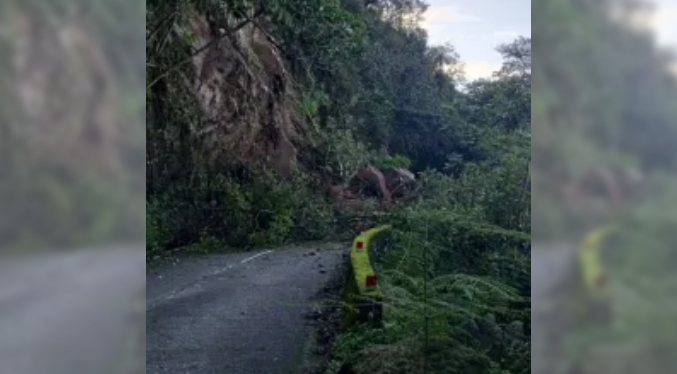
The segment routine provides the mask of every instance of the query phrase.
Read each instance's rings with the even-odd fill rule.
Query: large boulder
[[[348,189],[353,195],[365,198],[375,197],[380,199],[385,203],[389,203],[391,200],[391,194],[386,182],[384,175],[376,167],[368,167],[359,170],[352,175],[348,183]]]
[[[391,194],[392,198],[402,198],[408,196],[413,193],[416,187],[416,177],[411,171],[400,168],[391,168],[383,171],[383,175],[385,180],[386,185]]]

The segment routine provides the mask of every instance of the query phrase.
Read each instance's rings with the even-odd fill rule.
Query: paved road
[[[213,374],[299,374],[313,333],[303,314],[311,308],[311,301],[341,267],[342,259],[348,246],[330,245],[321,247],[292,248],[285,250],[210,256],[181,262],[175,266],[168,266],[147,274],[147,374],[176,374],[180,373]]]
[[[145,257],[143,247],[134,248],[90,250],[74,253],[43,255],[26,258],[0,258],[0,374],[67,374],[94,373],[130,374],[134,372],[130,367],[121,367],[135,358],[137,366],[142,358],[143,346],[139,347],[136,357],[131,357],[134,351],[124,352],[134,336],[141,345],[143,329],[143,308],[141,303],[134,317],[134,302],[143,300],[143,285],[145,269]],[[133,324],[135,316],[137,325]]]
[[[574,245],[558,244],[557,245],[539,246],[534,246],[532,253],[531,279],[532,287],[532,300],[537,301],[550,298],[559,286],[572,275],[573,267],[575,260],[576,249]]]
[[[555,368],[562,360],[559,350],[559,344],[565,336],[567,329],[567,312],[566,307],[568,300],[567,287],[573,285],[576,247],[572,245],[562,245],[533,246],[531,269],[532,301],[532,374],[548,374],[553,372]]]

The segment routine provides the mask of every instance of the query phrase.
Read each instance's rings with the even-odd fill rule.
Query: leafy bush
[[[310,181],[301,177],[289,182],[282,182],[263,172],[255,172],[246,180],[238,180],[233,177],[229,178],[223,175],[201,176],[195,179],[190,187],[178,186],[162,198],[155,199],[148,203],[147,225],[149,250],[156,252],[160,250],[200,243],[211,242],[212,238],[235,248],[283,244],[293,240],[299,241],[324,239],[333,232],[335,222],[331,205],[320,195],[311,189]],[[206,246],[216,251],[219,247],[211,244]]]
[[[359,1],[317,0],[285,1],[262,2],[264,27],[289,66],[297,109],[311,125],[298,146],[301,173],[292,181],[282,182],[263,172],[223,170],[204,172],[202,160],[194,159],[188,167],[184,163],[194,149],[187,125],[201,120],[186,112],[155,140],[164,146],[164,154],[182,177],[175,180],[160,167],[159,188],[152,195],[154,239],[164,248],[198,242],[210,237],[237,247],[278,244],[294,240],[335,239],[356,217],[332,209],[319,193],[328,183],[344,183],[356,169],[370,165],[380,168],[403,167],[418,171],[434,168],[422,175],[423,195],[416,203],[379,218],[393,224],[395,245],[376,263],[386,295],[387,318],[384,329],[351,331],[340,337],[335,347],[335,360],[350,362],[357,373],[419,373],[423,356],[429,358],[429,373],[494,373],[519,372],[529,367],[528,335],[515,326],[528,320],[528,259],[520,250],[530,239],[530,199],[529,176],[530,138],[518,132],[529,127],[529,73],[515,71],[512,67],[530,64],[530,40],[521,39],[512,47],[501,50],[507,60],[501,74],[512,77],[475,85],[466,93],[457,88],[459,59],[451,46],[428,48],[425,35],[415,22],[427,8],[422,1],[377,2],[367,5]],[[210,12],[218,25],[224,16],[240,19],[236,11],[223,11],[221,0],[208,0]],[[248,10],[249,2],[235,1],[233,7]],[[169,60],[183,61],[166,51],[159,54]],[[172,103],[177,108],[188,108],[189,101]],[[427,333],[423,328],[424,315],[429,325]],[[521,59],[523,52],[528,52],[528,61]]]
[[[530,241],[530,236],[522,232],[508,230],[464,214],[464,209],[433,209],[424,201],[390,215],[387,219],[394,227],[392,246],[377,255],[376,267],[385,297],[385,321],[383,330],[356,330],[341,336],[335,346],[335,359],[349,363],[355,373],[422,373],[422,359],[427,356],[429,373],[503,373],[522,372],[530,367],[530,268],[529,255],[523,250]]]
[[[401,155],[392,155],[394,156],[386,155],[378,155],[373,162],[374,166],[382,170],[385,169],[396,168],[409,169],[411,166],[411,160],[405,156]]]

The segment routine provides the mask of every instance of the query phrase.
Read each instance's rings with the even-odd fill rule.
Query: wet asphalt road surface
[[[146,369],[148,374],[298,374],[305,364],[304,357],[313,336],[313,329],[304,318],[304,314],[312,308],[313,299],[340,270],[349,247],[338,245],[324,245],[271,251],[215,255],[181,261],[177,264],[163,266],[147,274],[147,310]]]
[[[17,258],[0,257],[0,374],[69,374],[92,373],[123,374],[139,373],[143,350],[143,309],[145,262],[144,246],[133,248],[106,249],[46,254]],[[133,339],[138,344],[136,351],[130,350]]]
[[[566,306],[569,302],[568,290],[574,280],[575,274],[576,247],[572,245],[559,244],[544,246],[533,246],[531,270],[532,306],[532,374],[550,374],[562,359],[560,345],[567,332],[567,311]]]

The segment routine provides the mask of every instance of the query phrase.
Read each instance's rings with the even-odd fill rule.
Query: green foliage
[[[276,24],[278,33],[282,41],[281,47],[291,65],[299,69],[323,70],[329,73],[336,68],[336,61],[346,60],[353,51],[361,46],[364,40],[364,24],[361,19],[348,12],[343,8],[338,0],[302,0],[291,3],[284,1],[279,2],[279,12],[284,12],[285,17],[278,17]],[[270,7],[266,3],[265,7]]]
[[[341,336],[335,347],[335,359],[351,366],[356,373],[422,373],[422,359],[427,356],[429,373],[522,373],[530,369],[530,259],[525,248],[530,245],[528,195],[523,196],[524,178],[528,176],[527,162],[528,142],[520,133],[500,142],[504,153],[502,158],[497,154],[498,165],[488,166],[489,160],[479,164],[466,164],[460,176],[454,177],[433,170],[422,175],[423,194],[418,202],[391,214],[384,220],[394,226],[392,245],[377,255],[376,269],[384,295],[385,313],[384,329],[379,330],[356,330]],[[490,138],[483,138],[490,145]]]
[[[582,224],[591,212],[571,212],[554,186],[561,186],[574,181],[591,166],[614,165],[633,159],[642,170],[648,173],[658,169],[674,171],[677,159],[672,151],[677,143],[677,115],[674,104],[677,93],[677,81],[669,69],[675,60],[656,46],[654,37],[611,19],[608,6],[617,7],[616,12],[631,12],[644,6],[643,2],[585,3],[550,0],[534,4],[534,43],[538,51],[549,51],[539,54],[533,88],[534,96],[532,117],[536,125],[533,149],[535,162],[534,167],[537,193],[533,206],[540,208],[534,221],[541,223],[552,221],[551,225],[538,224],[533,233],[543,238],[554,238],[568,233],[579,234],[587,228]]]
[[[530,279],[530,266],[528,258],[520,248],[531,241],[529,235],[492,226],[449,211],[433,211],[420,205],[415,208],[406,209],[389,218],[395,224],[394,243],[379,259],[377,268],[384,296],[385,312],[385,327],[380,330],[359,330],[343,334],[335,346],[335,359],[348,362],[356,373],[369,372],[368,368],[377,373],[397,373],[422,372],[421,360],[424,355],[428,357],[430,373],[500,372],[522,372],[530,367],[530,338],[526,328],[530,323],[529,295]]]
[[[582,328],[568,333],[572,350],[566,353],[566,363],[577,367],[579,372],[649,373],[674,371],[676,366],[673,354],[668,353],[677,335],[668,315],[675,312],[674,298],[669,296],[676,283],[671,268],[674,262],[675,194],[675,145],[677,141],[677,115],[674,104],[677,97],[677,82],[670,70],[675,58],[656,46],[655,37],[611,19],[608,7],[613,6],[616,14],[632,12],[647,5],[643,2],[580,2],[549,0],[534,3],[534,43],[538,56],[533,85],[534,155],[534,222],[533,233],[542,240],[577,237],[612,218],[624,228],[608,245],[603,261],[608,272],[608,287],[614,312],[614,323],[607,329]],[[561,188],[574,183],[585,172],[595,166],[619,167],[629,165],[639,168],[648,177],[646,189],[622,211],[601,216],[593,204],[574,211],[561,196]],[[542,372],[553,372],[552,366]]]
[[[190,96],[172,96],[171,113],[161,127],[149,131],[149,158],[153,166],[148,221],[150,249],[157,250],[200,243],[196,248],[214,250],[222,243],[231,247],[274,245],[295,241],[334,238],[343,231],[336,223],[353,218],[334,211],[319,193],[329,185],[344,182],[359,168],[371,165],[380,168],[406,168],[420,173],[422,195],[417,201],[379,219],[395,226],[395,245],[384,252],[376,265],[386,297],[386,324],[382,330],[359,329],[342,334],[333,350],[335,362],[349,362],[358,373],[419,373],[422,356],[430,358],[430,373],[518,373],[529,367],[529,336],[515,326],[528,324],[528,258],[521,249],[530,241],[530,138],[522,132],[530,130],[530,39],[521,39],[500,49],[506,60],[503,70],[491,81],[472,83],[464,90],[458,89],[460,60],[453,46],[428,47],[426,34],[417,23],[427,6],[420,0],[380,0],[367,3],[361,1],[315,0],[258,2],[205,0],[197,8],[210,15],[218,26],[231,26],[246,13],[263,12],[259,26],[276,45],[292,73],[298,116],[312,123],[314,131],[299,148],[300,166],[293,180],[284,182],[251,164],[210,171],[189,128],[201,119]],[[153,76],[186,58],[186,41],[165,44],[154,38],[149,45],[154,65],[162,66]],[[155,89],[150,91],[150,106],[161,107],[168,94]],[[181,16],[181,8],[156,3],[152,11],[170,10]],[[160,28],[162,17],[153,14],[148,23]],[[428,337],[423,333],[423,316],[428,316]],[[189,67],[176,73],[191,75]]]
[[[148,207],[146,215],[146,248],[147,258],[152,258],[161,252],[169,242],[171,233],[167,229],[159,218],[157,213],[152,210],[157,209],[157,205],[152,205]]]
[[[612,321],[611,326],[591,328],[592,323],[582,323],[566,337],[569,348],[561,364],[565,367],[579,366],[591,370],[624,373],[631,373],[640,369],[634,362],[643,362],[641,370],[648,373],[657,373],[674,368],[677,364],[670,350],[676,341],[677,333],[672,322],[672,317],[677,309],[677,305],[670,296],[677,282],[674,271],[675,243],[674,231],[677,224],[677,218],[674,209],[665,209],[675,203],[675,178],[671,174],[650,180],[647,193],[649,197],[641,201],[618,217],[616,222],[620,229],[603,242],[601,260],[608,282],[607,286],[609,301],[612,308]],[[613,354],[625,353],[612,362],[603,357],[600,347],[604,347]]]
[[[498,50],[503,56],[505,61],[501,70],[495,74],[496,80],[479,80],[466,85],[467,92],[465,108],[468,112],[468,121],[474,124],[511,130],[531,129],[531,39],[522,37],[512,43],[499,46]]]
[[[328,173],[337,177],[341,181],[347,181],[354,171],[372,164],[374,152],[369,149],[367,145],[354,135],[353,131],[349,129],[338,129],[334,127],[330,127],[325,134],[320,145],[323,155],[319,160]]]
[[[382,152],[377,152],[370,149],[366,141],[361,140],[351,129],[341,129],[330,126],[322,137],[322,142],[319,147],[322,151],[322,158],[318,157],[317,161],[321,161],[323,169],[330,174],[335,176],[339,181],[347,181],[355,171],[368,166],[373,166],[381,170],[392,168],[400,168],[409,169],[411,165],[411,160],[405,156],[397,154],[393,155]]]
[[[123,111],[123,97],[139,99],[140,58],[143,53],[141,32],[143,21],[138,2],[124,0],[115,2],[59,1],[46,3],[38,1],[8,1],[0,5],[0,23],[4,24],[0,37],[0,53],[8,57],[0,63],[0,94],[3,98],[0,108],[0,156],[3,161],[0,194],[3,216],[0,220],[0,248],[20,249],[67,248],[99,245],[124,238],[138,240],[143,237],[142,173],[145,142],[140,124],[141,110]],[[30,77],[46,76],[39,90],[46,101],[44,106],[36,106],[20,92],[36,89]],[[13,58],[22,54],[31,64],[12,64]],[[126,27],[120,28],[120,19],[124,19]],[[79,47],[73,48],[75,38]]]
[[[151,248],[172,248],[206,240],[205,237],[215,238],[231,247],[239,248],[252,246],[279,245],[294,240],[316,240],[323,239],[334,230],[334,218],[331,206],[320,196],[311,190],[307,181],[300,179],[289,182],[281,182],[269,175],[262,173],[252,177],[249,182],[242,183],[235,179],[224,176],[196,179],[192,185],[183,187],[178,186],[162,198],[152,200],[148,203],[149,219],[146,227],[150,230],[149,241]]]
[[[375,167],[381,170],[395,168],[409,169],[411,166],[411,160],[405,156],[401,155],[383,155],[385,156],[380,155],[375,157],[375,159],[372,163]]]
[[[460,164],[463,168],[456,168],[459,164],[450,159],[446,169],[458,175],[454,177],[437,171],[429,171],[421,174],[421,180],[424,200],[421,204],[432,209],[453,209],[479,220],[485,220],[493,224],[510,229],[528,232],[531,226],[530,215],[531,198],[530,183],[530,171],[529,138],[519,133],[497,134],[493,130],[485,132],[484,142],[487,146],[487,154],[493,157],[484,161]]]
[[[458,272],[474,272],[484,269],[485,257],[492,253],[507,253],[530,242],[530,236],[524,233],[509,230],[470,218],[462,211],[434,210],[422,206],[418,208],[410,208],[395,215],[390,219],[395,227],[406,227],[406,231],[395,232],[395,241],[411,246],[400,257],[384,259],[384,262],[395,268],[400,269],[408,268],[407,273],[422,273],[423,251],[427,251],[431,265],[426,272],[433,274],[446,274]]]

